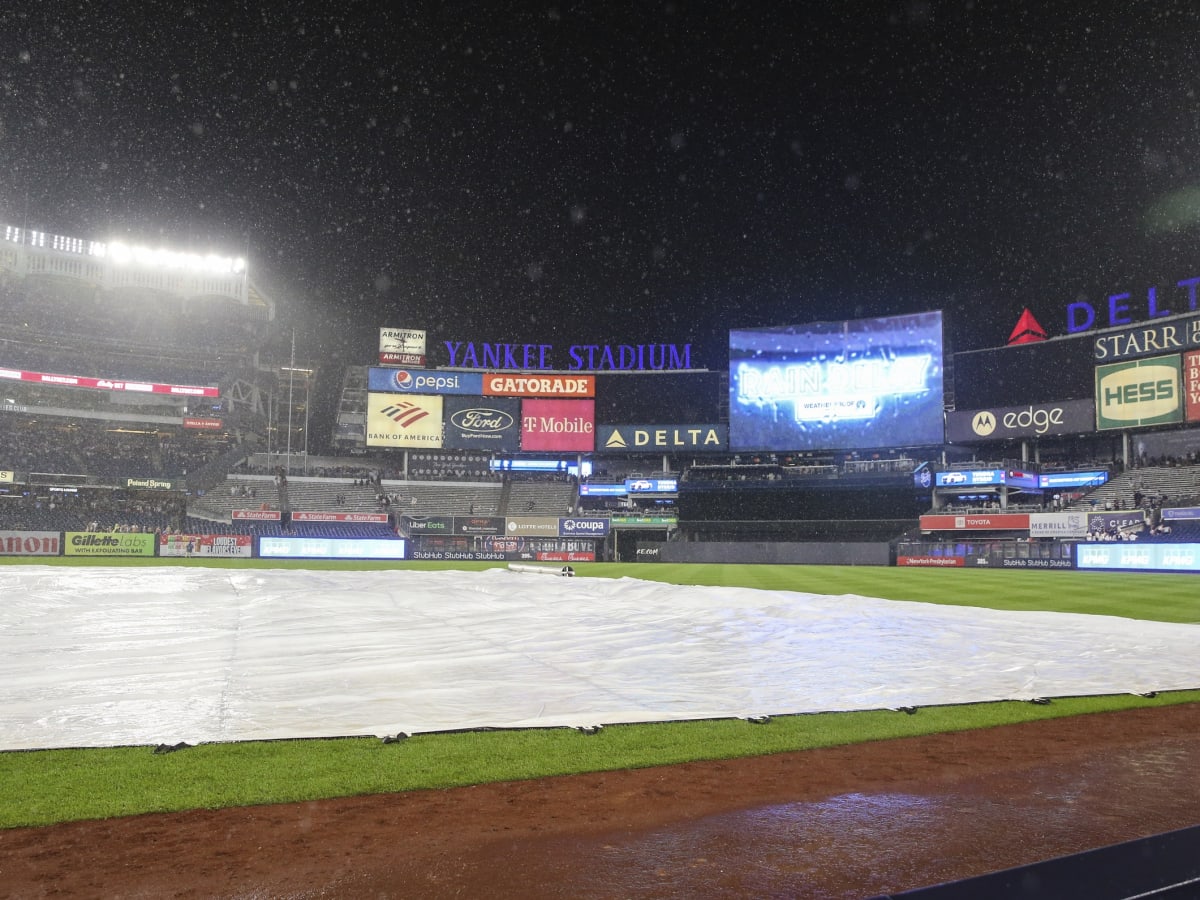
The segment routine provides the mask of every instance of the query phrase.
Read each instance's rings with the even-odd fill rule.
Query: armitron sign
[[[423,368],[426,364],[426,332],[422,330],[391,328],[381,328],[379,339],[379,360],[382,365],[415,366]]]

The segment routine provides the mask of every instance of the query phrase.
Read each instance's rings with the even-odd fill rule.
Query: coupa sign
[[[1092,432],[1095,426],[1095,409],[1091,400],[1073,400],[1042,404],[985,409],[957,410],[946,414],[946,436],[949,443],[965,443],[1069,434],[1078,434]]]
[[[1179,355],[1173,355],[1099,366],[1095,370],[1096,394],[1095,399],[1097,428],[1101,430],[1182,422],[1183,407],[1180,388],[1181,364]]]
[[[605,518],[559,518],[559,536],[568,537],[603,537],[607,535],[609,530],[609,520]]]

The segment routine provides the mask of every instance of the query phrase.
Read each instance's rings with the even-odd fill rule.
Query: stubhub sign
[[[426,394],[481,395],[483,391],[483,373],[394,368],[372,367],[368,371],[368,387],[371,392]]]

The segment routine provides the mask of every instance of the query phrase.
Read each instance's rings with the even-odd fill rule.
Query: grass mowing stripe
[[[777,717],[764,725],[728,720],[611,726],[592,736],[565,729],[427,734],[387,746],[374,738],[210,744],[158,756],[145,747],[0,752],[0,828],[142,813],[272,803],[429,788],[756,755],[1138,707],[1200,701],[1200,691],[1184,691],[1149,699],[1129,695],[1060,699],[1047,706],[1011,702],[923,708],[916,715],[879,711]],[[1109,615],[1173,622],[1199,621],[1194,580],[1183,575],[1051,571],[955,570],[769,565],[576,564],[578,576],[633,577],[679,584],[746,587],[836,595],[845,594],[1016,610],[1042,610]],[[113,566],[194,565],[260,569],[280,568],[334,570],[415,569],[481,570],[496,564],[287,561],[119,559]],[[96,565],[96,560],[4,558],[0,564]]]

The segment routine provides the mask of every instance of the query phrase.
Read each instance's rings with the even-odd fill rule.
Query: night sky
[[[1168,301],[1175,282],[1200,271],[1200,13],[1195,3],[964,2],[614,3],[573,3],[383,4],[194,5],[147,3],[126,17],[117,4],[6,4],[0,15],[0,222],[102,241],[113,237],[249,257],[252,277],[297,328],[302,353],[362,364],[373,359],[379,326],[427,328],[432,347],[442,340],[578,343],[693,342],[695,365],[724,367],[727,329],[944,309],[954,350],[1001,345],[1027,305],[1051,334],[1063,334],[1067,303],[1130,290],[1135,306],[1155,283]]]

